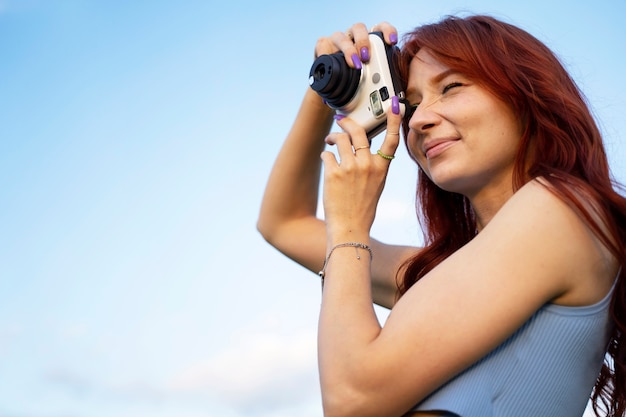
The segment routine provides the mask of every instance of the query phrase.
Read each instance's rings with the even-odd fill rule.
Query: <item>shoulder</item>
[[[515,248],[522,261],[534,263],[538,269],[537,273],[545,279],[553,281],[556,293],[551,302],[568,305],[582,305],[591,304],[602,299],[610,287],[617,271],[617,262],[586,220],[579,207],[563,198],[546,179],[541,178],[531,181],[518,190],[496,215],[485,229],[485,238],[499,241],[515,239],[508,247]],[[569,188],[569,192],[596,223],[602,227],[603,223],[595,209],[599,203],[583,190],[578,188]]]

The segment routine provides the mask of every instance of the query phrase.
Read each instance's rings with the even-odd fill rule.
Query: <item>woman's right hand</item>
[[[370,55],[370,50],[369,33],[378,31],[383,33],[384,41],[390,45],[395,45],[398,41],[398,36],[396,28],[392,25],[386,22],[382,22],[373,26],[369,31],[363,23],[357,23],[352,26],[345,32],[336,32],[329,37],[320,38],[317,43],[315,50],[315,57],[326,54],[331,54],[340,51],[344,53],[348,65],[353,68],[360,68],[363,62],[369,61]]]
[[[322,268],[327,250],[327,233],[325,221],[317,218],[322,160],[320,156],[325,146],[325,141],[333,124],[333,111],[312,88],[307,88],[304,99],[293,124],[276,159],[266,187],[257,225],[258,229],[266,240],[284,254],[306,268],[316,273]],[[397,298],[396,273],[404,261],[415,252],[414,248],[386,245],[372,239],[371,246],[377,255],[372,264],[372,295],[377,304],[391,307]],[[348,58],[348,66],[355,67],[352,56],[356,56],[357,65],[369,61],[369,33],[364,24],[354,24],[346,33],[338,32],[328,37],[319,38],[315,50],[315,56],[342,51]],[[383,32],[386,43],[393,44],[397,42],[397,33],[394,27],[382,22],[371,30]]]

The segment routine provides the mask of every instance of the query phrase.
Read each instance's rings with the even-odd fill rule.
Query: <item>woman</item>
[[[593,400],[611,416],[623,416],[626,408],[625,330],[626,200],[614,190],[598,128],[577,88],[553,54],[542,43],[520,29],[485,15],[464,18],[450,17],[407,34],[402,45],[401,71],[407,83],[408,110],[402,118],[398,98],[388,113],[386,133],[377,153],[371,150],[364,130],[349,118],[335,118],[342,131],[329,134],[334,114],[310,89],[272,169],[257,226],[264,237],[286,255],[315,273],[323,268],[323,291],[318,340],[319,366],[325,416],[581,416],[593,387]],[[419,167],[418,214],[426,236],[424,248],[387,245],[369,236],[388,169],[399,142],[401,128],[408,151]],[[349,66],[358,66],[369,57],[368,29],[357,23],[349,31],[318,40],[316,56],[343,51]],[[379,326],[371,301],[392,309],[384,327]],[[384,22],[371,29],[383,32],[387,44],[397,43],[397,32]],[[322,154],[324,221],[316,217]],[[338,155],[323,150],[325,144],[334,145]],[[607,350],[611,361],[602,364]]]

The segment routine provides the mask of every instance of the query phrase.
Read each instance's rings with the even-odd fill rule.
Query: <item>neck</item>
[[[512,187],[502,187],[489,190],[482,190],[478,195],[468,196],[476,217],[477,230],[480,232],[491,220],[500,209],[509,199],[514,194]]]

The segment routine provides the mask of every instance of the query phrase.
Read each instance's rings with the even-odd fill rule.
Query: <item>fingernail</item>
[[[396,33],[391,33],[389,37],[391,44],[396,44],[398,41],[398,37]]]
[[[339,121],[345,118],[346,117],[342,114],[336,114],[333,116],[334,120]]]
[[[399,98],[397,96],[393,96],[392,99],[391,104],[392,104],[391,106],[393,114],[399,114],[400,112]]]
[[[353,63],[355,68],[360,70],[361,68],[362,70],[362,64],[357,54],[356,53],[352,55],[352,61]]]
[[[369,49],[366,47],[362,47],[360,52],[362,61],[369,61],[370,57],[369,53]]]

